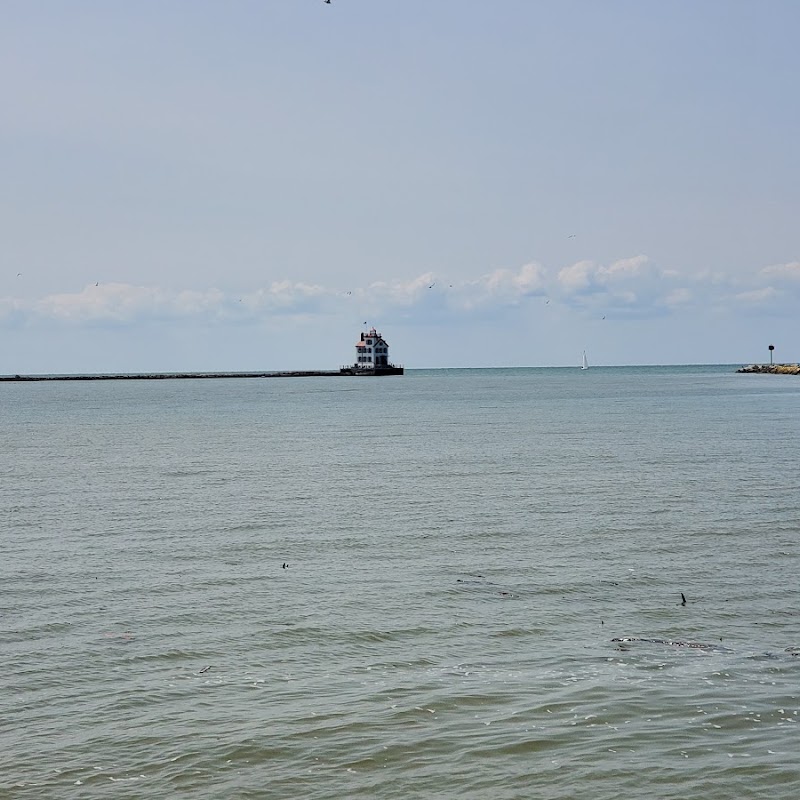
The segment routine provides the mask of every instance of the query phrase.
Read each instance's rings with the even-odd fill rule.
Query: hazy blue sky
[[[136,2],[3,0],[0,17],[0,373],[142,370],[332,368],[350,361],[364,320],[384,332],[392,359],[410,367],[578,364],[584,348],[594,364],[747,362],[767,359],[771,342],[778,360],[800,360],[800,3],[795,0],[549,0],[332,0],[143,0]]]

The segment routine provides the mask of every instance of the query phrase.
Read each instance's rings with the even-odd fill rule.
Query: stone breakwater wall
[[[359,369],[352,367],[343,367],[335,371],[318,371],[244,372],[158,373],[58,375],[0,375],[0,382],[59,381],[97,381],[120,380],[149,380],[259,378],[300,377],[380,376],[404,374],[404,367],[389,366],[385,368]]]
[[[800,365],[796,364],[786,364],[760,365],[754,364],[737,369],[737,373],[783,374],[788,375],[800,375]]]
[[[152,373],[118,374],[55,375],[12,375],[0,376],[0,382],[55,381],[90,381],[113,380],[154,380],[199,379],[258,378],[340,376],[348,373],[338,371],[305,371],[216,373],[212,372],[196,373]]]

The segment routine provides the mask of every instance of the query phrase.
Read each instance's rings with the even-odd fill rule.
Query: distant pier
[[[146,380],[212,379],[271,378],[317,377],[340,377],[347,376],[372,377],[404,374],[404,367],[393,367],[366,369],[355,369],[351,367],[344,367],[338,370],[324,371],[288,371],[266,372],[191,372],[145,373],[95,374],[47,375],[10,375],[0,376],[0,382],[72,381]]]
[[[341,367],[337,370],[308,370],[240,372],[189,372],[143,373],[19,375],[0,375],[0,382],[77,381],[209,379],[276,378],[317,377],[372,377],[404,375],[404,367],[392,364],[389,360],[388,343],[373,326],[368,332],[362,332],[356,344],[356,357],[353,364]]]

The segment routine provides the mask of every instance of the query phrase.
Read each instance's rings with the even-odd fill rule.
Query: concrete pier
[[[266,372],[193,372],[151,373],[89,374],[55,375],[8,375],[0,376],[0,382],[63,381],[146,380],[205,379],[307,377],[327,377],[403,375],[403,367],[391,367],[384,369],[362,369],[344,368],[333,371],[288,371]]]

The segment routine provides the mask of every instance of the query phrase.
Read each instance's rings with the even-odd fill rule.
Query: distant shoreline
[[[773,364],[769,365],[754,364],[738,369],[736,373],[771,374],[794,375],[800,375],[800,365],[796,364]]]

